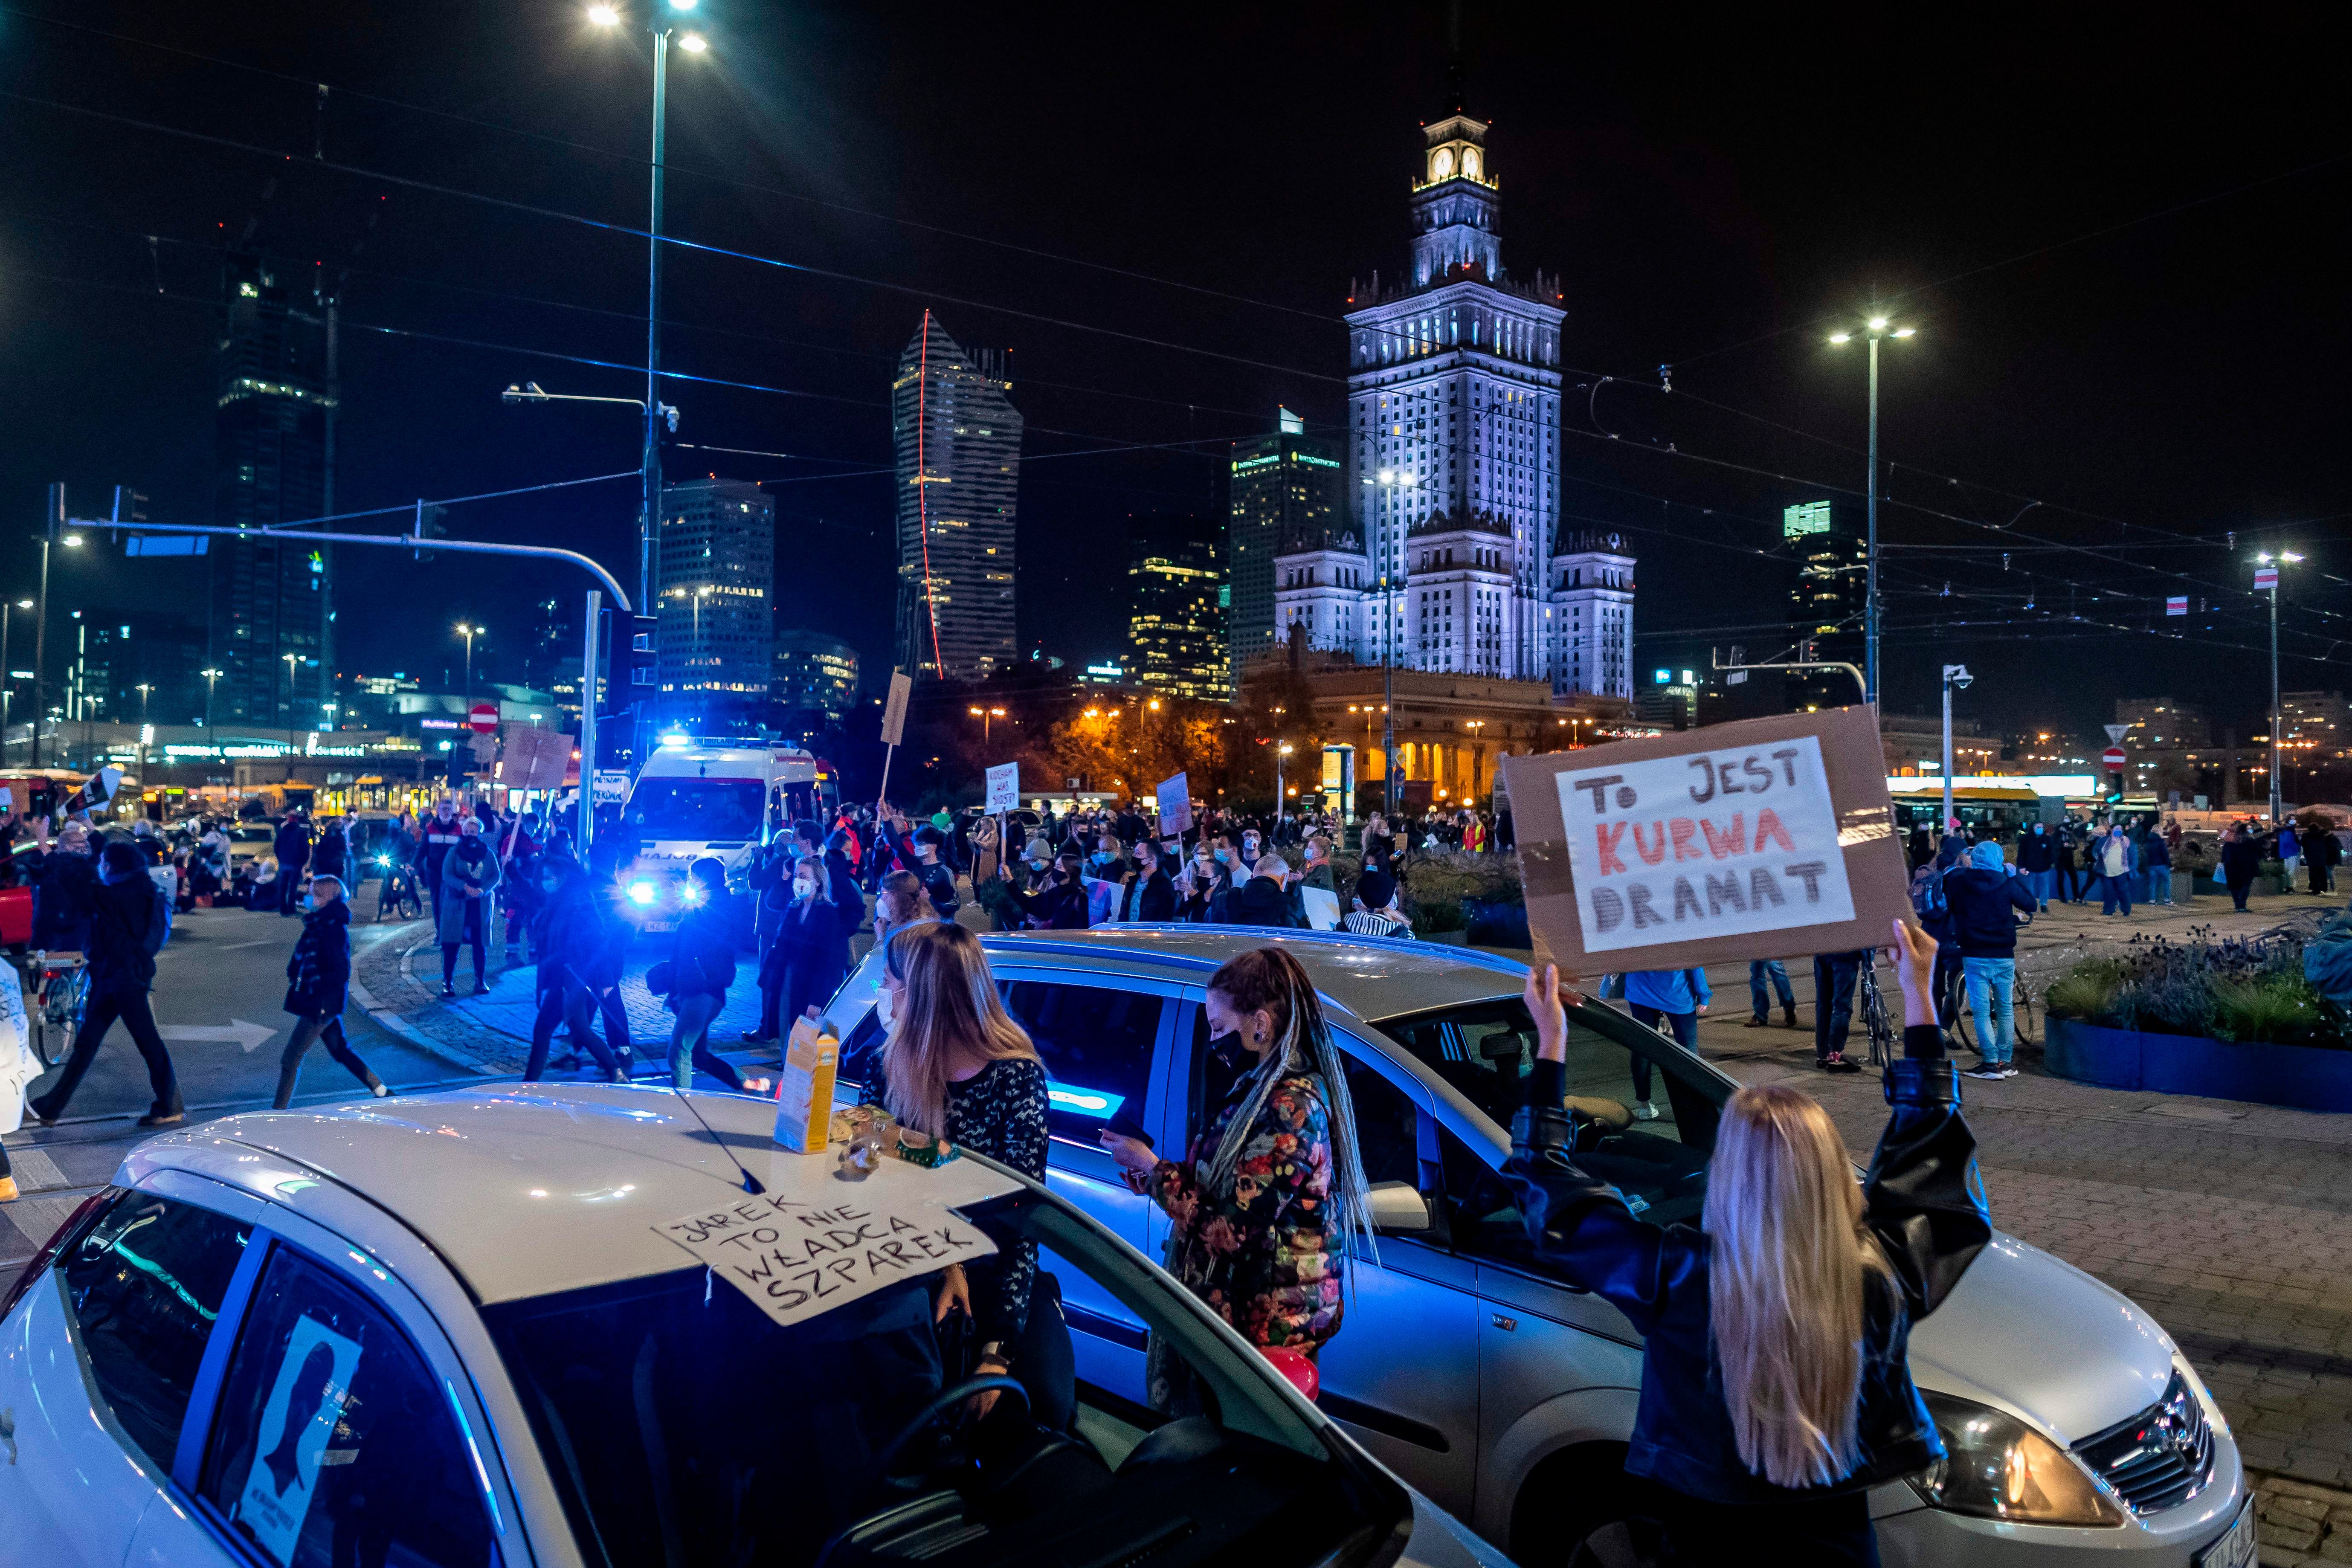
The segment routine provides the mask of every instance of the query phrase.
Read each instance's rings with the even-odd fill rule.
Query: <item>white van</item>
[[[681,735],[666,736],[633,784],[624,812],[643,842],[628,884],[629,898],[640,913],[641,929],[653,931],[674,930],[682,915],[686,870],[699,858],[716,858],[726,867],[730,887],[739,893],[761,845],[802,818],[827,824],[838,803],[837,775],[828,763],[796,747],[748,742],[704,742]]]

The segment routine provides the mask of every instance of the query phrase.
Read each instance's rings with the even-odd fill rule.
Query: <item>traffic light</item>
[[[656,684],[658,617],[651,615],[636,615],[629,617],[632,633],[628,656],[629,685],[632,689],[631,700],[635,700],[635,692],[653,689]]]

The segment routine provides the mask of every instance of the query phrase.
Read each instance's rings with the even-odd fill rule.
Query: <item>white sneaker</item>
[[[1645,1121],[1658,1120],[1659,1113],[1652,1101],[1646,1100],[1636,1102],[1631,1112],[1635,1120]]]
[[[2001,1064],[2001,1075],[2004,1079],[2019,1077],[2019,1070],[2014,1066],[2012,1061],[2006,1061]]]

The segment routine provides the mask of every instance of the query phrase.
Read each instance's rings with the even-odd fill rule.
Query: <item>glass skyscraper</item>
[[[1010,402],[1009,365],[1003,351],[976,350],[967,353],[928,311],[901,355],[893,386],[893,427],[898,480],[896,664],[915,677],[975,680],[1015,660],[1014,542],[1023,418]]]
[[[772,679],[774,510],[772,499],[752,482],[712,479],[665,486],[656,548],[657,680],[660,720],[709,731],[752,726],[764,718]]]
[[[1255,441],[1235,444],[1232,456],[1225,571],[1230,588],[1227,629],[1229,689],[1237,690],[1248,665],[1279,650],[1276,559],[1295,540],[1318,537],[1342,516],[1339,507],[1344,468],[1329,446],[1307,437],[1303,419],[1285,408],[1278,410],[1276,433]]]

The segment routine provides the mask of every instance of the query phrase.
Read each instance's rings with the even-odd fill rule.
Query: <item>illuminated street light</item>
[[[588,21],[594,26],[607,27],[616,26],[620,19],[618,10],[611,5],[597,4],[589,5],[586,12]]]
[[[706,39],[700,35],[689,32],[680,35],[678,41],[681,47],[689,53],[698,54],[705,52],[709,47]]]
[[[1878,588],[1878,352],[1881,340],[1888,336],[1908,339],[1916,334],[1916,327],[1890,329],[1890,317],[1874,315],[1867,319],[1863,332],[1869,344],[1868,380],[1868,444],[1865,622],[1865,700],[1875,704],[1879,690],[1880,597]],[[1832,346],[1844,346],[1856,334],[1851,330],[1832,334],[1828,340]]]

